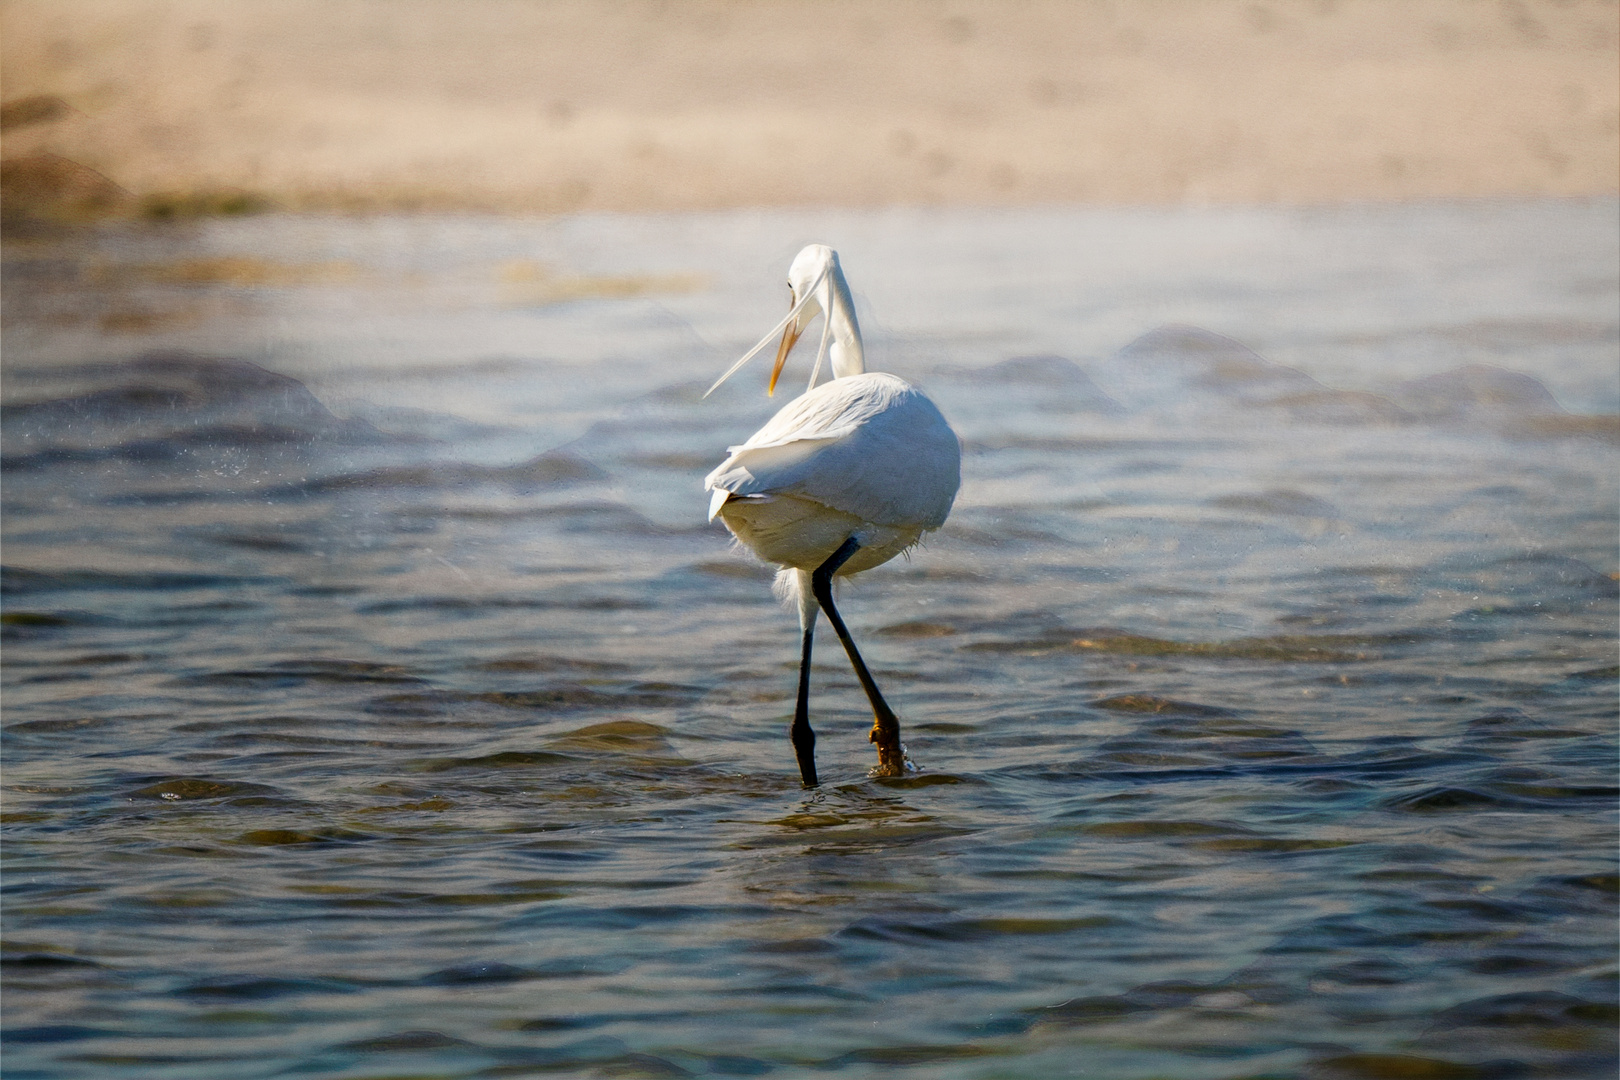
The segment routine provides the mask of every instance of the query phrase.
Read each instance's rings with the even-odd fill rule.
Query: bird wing
[[[706,488],[738,495],[789,494],[807,498],[876,524],[924,529],[938,528],[944,521],[960,483],[960,452],[956,437],[931,401],[904,381],[887,374],[871,373],[834,380],[790,402],[744,444],[730,448],[730,456],[706,479]]]

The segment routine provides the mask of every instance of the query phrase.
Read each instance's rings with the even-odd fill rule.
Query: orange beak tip
[[[774,397],[774,390],[786,362],[788,356],[799,337],[795,327],[790,323],[785,329],[772,370],[768,386],[768,396]]]

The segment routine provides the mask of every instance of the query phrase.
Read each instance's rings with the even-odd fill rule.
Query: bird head
[[[711,393],[764,348],[777,334],[781,336],[768,387],[771,396],[790,353],[804,331],[817,315],[826,313],[821,342],[808,386],[813,389],[818,379],[823,359],[830,357],[835,378],[864,372],[864,352],[853,303],[836,251],[824,244],[812,244],[801,249],[789,268],[790,309],[787,316],[717,380],[705,395]]]

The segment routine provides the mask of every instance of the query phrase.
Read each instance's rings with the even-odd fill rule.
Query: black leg
[[[790,737],[795,750],[803,784],[808,787],[819,786],[814,760],[815,735],[809,723],[808,714],[809,688],[814,625],[813,621],[804,630],[800,671],[795,714],[790,733]]]
[[[900,743],[898,719],[883,698],[843,621],[832,602],[831,584],[833,575],[859,548],[859,543],[851,536],[812,575],[812,593],[837,633],[874,711],[875,724],[869,739],[877,746],[879,758],[879,774],[887,776],[899,776],[904,774],[904,753]]]

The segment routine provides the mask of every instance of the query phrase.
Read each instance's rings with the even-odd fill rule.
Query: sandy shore
[[[1498,195],[1591,195],[1620,191],[1620,7],[1612,2],[1484,2],[1480,0],[1179,0],[1128,4],[997,0],[950,2],[522,2],[518,0],[255,0],[251,3],[132,0],[6,0],[0,12],[7,196],[153,208],[261,204],[295,207],[480,207],[538,212],[581,208],[660,209],[799,204],[1328,201]]]

